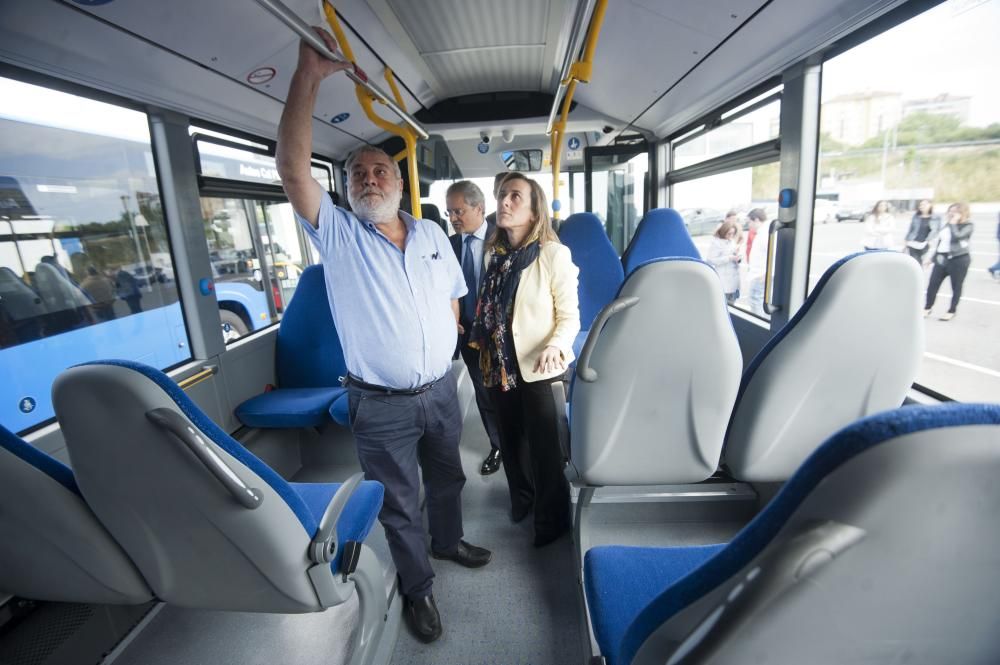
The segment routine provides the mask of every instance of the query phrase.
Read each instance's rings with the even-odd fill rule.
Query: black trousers
[[[498,388],[490,388],[490,395],[496,407],[501,439],[501,454],[510,494],[512,513],[521,515],[534,505],[534,525],[536,537],[564,531],[570,524],[570,499],[569,486],[563,472],[563,459],[559,444],[554,400],[552,396],[551,385],[556,379],[526,383],[519,379],[518,387],[504,393]]]
[[[470,375],[470,379],[474,387],[477,407],[484,427],[493,450],[500,450],[500,433],[498,428],[496,411],[488,390],[483,384],[482,374],[479,362],[480,354],[479,350],[471,348],[461,343],[460,348],[461,355]]]
[[[349,385],[349,414],[361,466],[367,479],[380,481],[386,489],[379,519],[385,530],[390,552],[401,581],[401,592],[412,599],[430,595],[434,576],[429,559],[419,500],[420,482],[419,469],[423,470],[423,481],[432,547],[435,551],[453,552],[463,534],[460,494],[466,480],[461,464],[459,449],[462,427],[454,375],[450,373],[420,395],[390,395]]]
[[[966,254],[947,259],[943,265],[935,258],[926,294],[925,309],[931,309],[933,305],[940,287],[945,277],[949,277],[952,289],[952,294],[949,312],[955,314],[961,296],[963,284],[968,272],[971,262],[971,256]]]

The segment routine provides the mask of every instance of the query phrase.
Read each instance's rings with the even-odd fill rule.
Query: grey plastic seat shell
[[[736,405],[726,437],[724,463],[733,476],[746,482],[786,480],[827,437],[858,418],[901,405],[917,374],[924,349],[924,325],[921,315],[923,273],[916,261],[905,254],[890,252],[867,252],[851,257],[836,268],[801,319],[791,321],[781,336],[753,370]]]
[[[743,364],[739,345],[728,314],[719,278],[713,269],[701,261],[689,259],[663,259],[642,264],[625,281],[615,302],[636,296],[638,303],[612,316],[602,328],[592,327],[587,341],[594,346],[587,365],[596,372],[596,381],[581,380],[587,372],[579,366],[573,389],[570,444],[572,466],[581,483],[589,486],[699,483],[717,470],[727,419],[736,396]]]
[[[978,425],[922,431],[902,436],[859,454],[828,475],[793,513],[773,542],[735,575],[667,621],[646,639],[632,662],[636,665],[679,662],[718,665],[754,662],[836,664],[905,662],[913,665],[998,662],[997,618],[1000,614],[1000,589],[995,572],[1000,564],[1000,530],[995,528],[996,507],[1000,504],[1000,485],[994,481],[1000,472],[1000,427]]]
[[[145,417],[146,412],[157,408],[178,409],[172,398],[158,386],[136,371],[112,365],[87,365],[68,369],[54,382],[53,401],[80,487],[89,504],[132,558],[160,599],[174,605],[208,609],[291,613],[317,611],[324,608],[305,571],[312,565],[308,553],[311,537],[284,500],[261,478],[205,436],[208,445],[246,484],[264,496],[256,510],[247,510],[226,493],[212,475],[193,461],[193,455]]]
[[[82,498],[44,472],[0,446],[0,590],[30,599],[63,602],[110,604],[138,604],[152,599],[152,592],[133,563],[91,511]]]

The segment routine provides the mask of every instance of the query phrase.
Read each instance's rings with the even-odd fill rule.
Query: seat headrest
[[[641,264],[651,259],[667,257],[685,257],[701,259],[700,253],[694,244],[680,215],[675,210],[668,208],[651,209],[641,220],[631,241],[622,258],[625,275],[630,274]]]

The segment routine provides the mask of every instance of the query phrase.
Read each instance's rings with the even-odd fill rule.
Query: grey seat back
[[[636,639],[657,615],[671,617],[644,640],[633,663],[710,663],[714,665],[754,662],[835,664],[904,662],[915,665],[1000,662],[997,618],[1000,614],[1000,530],[996,526],[996,508],[1000,502],[1000,405],[954,404],[937,407],[908,407],[872,416],[839,432],[810,458],[760,516],[717,555],[652,602],[634,625]]]
[[[787,479],[819,444],[843,426],[867,415],[901,405],[917,374],[924,347],[924,326],[921,317],[922,273],[917,262],[905,254],[883,251],[858,253],[841,259],[827,270],[797,313],[750,362],[744,375],[727,434],[724,455],[725,465],[736,478],[749,481],[777,481]]]
[[[82,493],[109,530],[131,556],[159,598],[169,603],[187,607],[274,612],[303,612],[323,609],[305,571],[309,567],[308,550],[313,533],[307,532],[300,514],[309,510],[281,478],[208,419],[173,382],[156,370],[122,360],[74,367],[59,376],[53,386],[53,401]],[[258,492],[263,501],[253,510],[240,505],[175,437],[151,422],[145,414],[158,407],[179,411],[213,454],[224,461],[246,486]]]
[[[108,604],[136,604],[151,600],[152,593],[135,566],[84,502],[70,469],[0,426],[0,590],[35,600]]]
[[[611,316],[602,327],[602,315],[595,322],[578,365],[571,406],[571,464],[587,485],[631,485],[701,482],[716,471],[728,415],[736,396],[742,364],[737,338],[730,321],[718,276],[709,265],[691,258],[672,258],[650,261],[633,270],[609,308],[636,298],[636,303]]]

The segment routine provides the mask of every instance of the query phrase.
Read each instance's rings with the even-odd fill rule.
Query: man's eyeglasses
[[[446,209],[446,214],[450,217],[457,217],[462,218],[468,212],[469,208],[454,208],[450,209]]]

